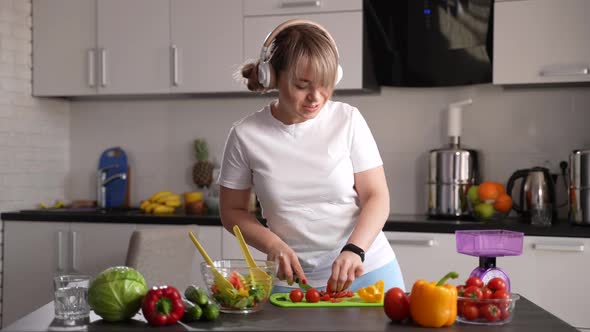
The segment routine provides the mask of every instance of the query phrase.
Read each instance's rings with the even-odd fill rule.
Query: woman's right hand
[[[285,280],[291,286],[297,276],[301,280],[305,280],[305,276],[296,253],[285,243],[282,240],[271,246],[267,256],[267,260],[278,262],[278,269],[277,276],[279,280]]]

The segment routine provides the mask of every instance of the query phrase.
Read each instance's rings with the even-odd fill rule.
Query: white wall
[[[31,3],[27,0],[0,0],[0,212],[34,207],[37,202],[50,202],[64,198],[65,177],[69,166],[69,102],[57,100],[42,100],[31,97]]]
[[[398,88],[384,87],[379,95],[343,96],[334,98],[356,105],[364,115],[373,131],[383,157],[391,195],[391,213],[426,213],[426,199],[427,155],[429,150],[446,145],[446,104],[466,98],[472,98],[475,103],[464,111],[462,141],[466,147],[477,149],[481,154],[484,179],[506,181],[515,169],[537,166],[549,166],[555,172],[559,171],[559,160],[566,160],[570,151],[576,148],[590,147],[590,135],[587,129],[590,119],[590,87],[548,87],[508,89],[489,85],[441,88]],[[187,99],[107,101],[77,101],[72,103],[71,124],[71,157],[73,161],[67,188],[71,199],[94,199],[94,178],[100,153],[109,146],[120,146],[127,151],[133,168],[131,191],[132,203],[136,204],[157,191],[167,189],[179,192],[196,189],[192,183],[191,171],[194,160],[191,142],[198,137],[205,137],[209,142],[215,159],[220,158],[227,133],[233,121],[261,108],[271,97],[196,97]]]

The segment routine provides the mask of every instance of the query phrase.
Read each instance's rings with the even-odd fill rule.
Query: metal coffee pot
[[[518,170],[511,175],[508,181],[506,191],[511,197],[515,197],[512,193],[516,179],[522,178],[519,201],[513,203],[513,209],[533,224],[543,226],[548,226],[557,220],[556,197],[554,183],[548,168],[539,167],[535,167],[530,169],[524,169]]]
[[[478,156],[477,151],[463,148],[460,141],[461,131],[461,107],[473,103],[470,99],[449,105],[448,120],[448,128],[449,146],[429,151],[429,169],[427,185],[428,197],[428,215],[432,217],[453,218],[469,218],[469,213],[466,194],[470,186],[478,184],[479,179],[478,164]]]
[[[569,185],[569,221],[575,224],[586,225],[590,225],[590,149],[584,150],[574,150],[570,156]]]

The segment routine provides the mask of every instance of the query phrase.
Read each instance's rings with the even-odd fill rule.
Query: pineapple
[[[205,139],[195,139],[194,144],[195,154],[197,161],[193,168],[193,180],[196,185],[200,188],[205,187],[209,187],[213,181],[212,176],[213,168],[213,164],[209,160],[209,156],[208,147]]]

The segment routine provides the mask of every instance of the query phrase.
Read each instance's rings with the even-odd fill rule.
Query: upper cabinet
[[[590,41],[587,34],[590,29],[590,0],[496,0],[494,12],[494,41],[493,84],[523,84],[577,82],[590,82]]]
[[[339,54],[339,60],[343,70],[343,78],[335,89],[340,90],[348,89],[353,90],[365,88],[363,67],[364,61],[362,0],[320,0],[316,1],[300,0],[244,0],[244,60],[259,58],[262,45],[268,34],[281,23],[287,20],[297,18],[311,20],[320,24],[328,30],[336,42]]]
[[[129,0],[125,1],[111,0],[33,0],[33,94],[37,96],[135,95],[140,94],[222,92],[240,91],[240,87],[233,79],[233,72],[242,61],[242,0],[213,0],[201,1],[179,0]]]

